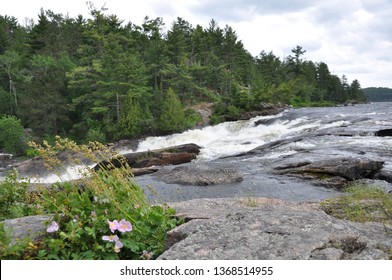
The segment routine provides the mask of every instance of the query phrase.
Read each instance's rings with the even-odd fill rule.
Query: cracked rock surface
[[[356,223],[337,219],[328,215],[319,209],[317,203],[297,203],[265,198],[245,198],[241,199],[199,199],[171,204],[178,211],[178,215],[184,217],[187,222],[169,232],[166,250],[158,259],[281,259],[290,260],[299,259],[303,260],[312,259],[389,259],[392,254],[392,227],[377,223]]]

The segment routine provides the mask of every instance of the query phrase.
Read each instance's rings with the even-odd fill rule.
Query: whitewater
[[[320,146],[330,146],[332,151],[333,146],[355,147],[360,146],[371,148],[375,146],[389,152],[392,148],[392,137],[375,137],[375,131],[392,128],[392,117],[391,113],[392,103],[374,103],[343,107],[331,107],[288,109],[277,115],[256,117],[249,120],[227,122],[212,126],[208,126],[166,136],[150,137],[140,141],[137,149],[124,149],[117,151],[121,154],[159,149],[182,144],[193,143],[201,146],[201,151],[194,163],[202,164],[215,161],[221,158],[233,156],[244,153],[263,145],[281,139],[304,135],[319,135],[323,137],[309,137],[272,150],[264,154],[263,158],[278,158],[294,154],[299,150],[314,148]],[[78,179],[80,173],[86,170],[86,166],[68,166],[66,171],[60,176],[52,174],[39,178],[31,178],[34,182],[53,183],[59,181]],[[349,133],[351,137],[339,137],[335,135]],[[386,160],[386,167],[391,166],[390,162]]]
[[[150,137],[140,142],[137,150],[121,150],[120,153],[138,152],[164,148],[166,147],[189,143],[194,143],[202,147],[201,152],[196,161],[208,161],[245,152],[272,141],[311,132],[317,133],[334,128],[349,128],[358,130],[357,136],[352,139],[345,139],[345,144],[377,145],[390,146],[392,140],[385,138],[374,138],[374,131],[392,126],[392,115],[389,115],[389,111],[392,107],[392,103],[376,103],[374,104],[365,104],[349,107],[315,108],[289,109],[277,115],[271,116],[261,116],[246,120],[223,123],[198,129],[194,129],[168,136]],[[304,141],[300,143],[295,143],[293,147],[310,147],[319,144],[312,141]],[[333,141],[339,142],[343,139],[323,139],[325,143]],[[290,153],[290,149],[283,152]],[[367,133],[369,137],[364,138]]]

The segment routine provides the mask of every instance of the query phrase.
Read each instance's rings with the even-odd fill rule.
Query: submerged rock
[[[230,183],[239,182],[243,180],[243,175],[238,171],[231,168],[212,167],[205,165],[193,165],[191,166],[182,166],[176,167],[169,171],[161,171],[156,177],[166,183],[170,184],[191,185],[202,186],[213,185],[217,185],[226,183]]]
[[[168,234],[168,249],[157,259],[283,259],[288,260],[299,259],[303,260],[312,259],[387,259],[391,257],[392,239],[389,232],[392,227],[377,223],[370,223],[362,224],[337,219],[329,216],[312,204],[296,204],[274,200],[253,198],[257,204],[250,204],[244,199],[201,199],[171,204],[184,217],[194,217],[189,222],[174,229]]]

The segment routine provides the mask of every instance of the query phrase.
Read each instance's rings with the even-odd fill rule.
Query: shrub
[[[186,119],[185,128],[191,128],[198,124],[202,119],[201,115],[194,110],[194,109],[189,108],[185,110],[185,117]]]
[[[18,155],[23,153],[26,147],[26,136],[24,132],[24,129],[19,119],[13,116],[7,116],[0,118],[0,148],[5,152],[14,154],[18,154]]]
[[[8,173],[4,181],[0,182],[0,221],[7,219],[11,219],[15,218],[29,215],[36,212],[36,205],[32,201],[32,196],[27,192],[28,184],[27,182],[18,182],[18,173],[15,171],[13,171]]]

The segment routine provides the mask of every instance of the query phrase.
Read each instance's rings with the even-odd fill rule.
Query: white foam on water
[[[347,120],[338,119],[334,120],[337,116],[346,118],[352,116],[362,116],[367,115],[372,116],[386,114],[381,110],[381,112],[372,110],[370,112],[362,109],[354,113],[350,112],[335,112],[337,108],[332,108],[328,114],[324,114],[325,110],[323,109],[316,114],[308,113],[303,116],[289,120],[290,114],[283,113],[273,116],[260,116],[245,121],[227,122],[198,129],[194,129],[172,135],[156,137],[149,137],[139,143],[137,150],[132,150],[120,151],[120,153],[126,153],[137,152],[160,149],[183,144],[193,143],[199,145],[201,149],[196,161],[207,161],[226,156],[234,155],[248,151],[269,142],[283,138],[297,136],[329,128],[350,126],[351,122]],[[323,137],[319,140],[311,139],[293,143],[286,145],[284,149],[276,149],[270,154],[265,155],[273,158],[294,153],[299,149],[304,148],[311,148],[317,145],[324,144],[337,145],[342,144],[351,145],[378,146],[384,149],[391,149],[392,145],[392,138],[384,137],[372,137],[370,135],[359,137]],[[82,166],[69,167],[61,176],[53,175],[38,179],[41,182],[45,182],[49,183],[80,178],[80,173],[85,171],[86,167]],[[386,120],[375,119],[369,121],[369,125],[386,125],[391,124]],[[260,125],[254,125],[258,120],[262,121]]]
[[[51,174],[47,176],[38,178],[35,177],[29,178],[31,183],[52,183],[68,181],[76,180],[81,178],[84,177],[88,176],[89,172],[89,170],[94,166],[74,165],[73,166],[69,166],[63,171]]]
[[[202,161],[206,161],[226,156],[233,155],[248,151],[266,143],[287,136],[298,135],[302,133],[331,127],[347,125],[350,122],[341,121],[325,124],[321,124],[321,120],[313,121],[305,117],[292,120],[280,120],[275,116],[258,117],[245,121],[227,122],[212,126],[187,131],[180,133],[167,136],[155,137],[150,137],[141,142],[136,151],[130,150],[124,152],[138,152],[164,148],[183,144],[192,143],[196,144],[202,147],[202,148],[197,160]],[[267,125],[260,125],[256,126],[255,122],[259,120],[267,120],[272,118],[277,118],[277,120],[271,124]]]

